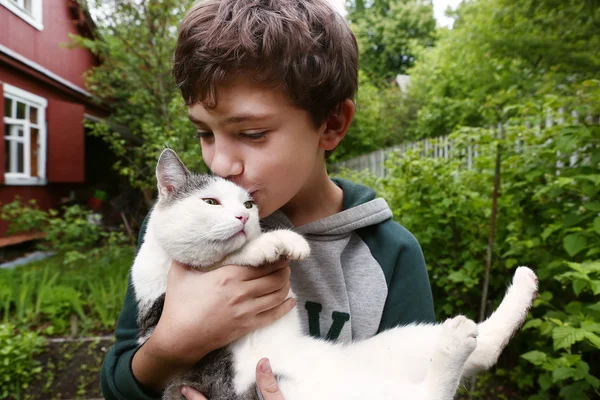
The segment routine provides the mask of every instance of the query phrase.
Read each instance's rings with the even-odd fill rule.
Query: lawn
[[[99,372],[104,355],[113,342],[112,334],[123,303],[128,281],[127,277],[133,258],[133,248],[125,246],[109,246],[86,253],[66,253],[9,270],[0,270],[0,316],[2,320],[0,332],[0,398],[21,399],[85,399],[101,397],[99,381]]]

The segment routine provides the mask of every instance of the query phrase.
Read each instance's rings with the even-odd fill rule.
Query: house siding
[[[32,199],[36,200],[41,209],[58,208],[72,191],[85,190],[86,167],[85,162],[85,136],[83,122],[85,113],[101,119],[107,116],[107,111],[93,104],[92,100],[81,91],[74,90],[41,70],[12,57],[8,54],[0,52],[0,206],[13,201],[17,196],[24,202]],[[38,30],[4,7],[0,5],[0,44],[11,51],[51,72],[71,84],[84,89],[84,73],[96,64],[94,56],[87,50],[65,48],[62,44],[70,42],[69,34],[78,34],[78,28],[73,20],[72,0],[43,1],[43,31]],[[46,112],[47,144],[46,149],[46,170],[47,184],[38,186],[5,185],[4,95],[1,88],[5,83],[49,100]],[[0,219],[0,237],[6,235],[8,222]]]
[[[71,42],[69,35],[79,33],[70,13],[69,8],[70,0],[54,0],[50,1],[43,1],[43,31],[39,31],[9,10],[0,5],[0,43],[23,56],[37,63],[63,78],[80,87],[84,87],[84,72],[93,67],[95,63],[93,55],[87,50],[78,48],[70,49],[62,45]]]

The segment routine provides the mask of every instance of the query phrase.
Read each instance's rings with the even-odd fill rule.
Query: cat
[[[173,380],[163,394],[163,399],[181,399],[180,389],[184,385],[193,386],[211,400],[250,400],[259,399],[255,384],[256,363],[263,357],[269,358],[285,400],[324,399],[364,399],[453,400],[461,378],[489,368],[495,364],[501,352],[524,321],[537,291],[537,277],[529,268],[519,267],[499,308],[483,323],[478,324],[463,316],[448,319],[442,324],[413,324],[390,329],[365,340],[348,344],[338,344],[303,335],[296,308],[271,325],[253,332],[225,347],[209,354],[191,371]],[[139,344],[143,344],[151,335],[162,311],[168,271],[173,260],[206,270],[225,265],[259,266],[286,257],[290,260],[301,261],[309,255],[311,249],[302,236],[288,230],[261,232],[257,207],[247,192],[230,181],[214,176],[190,173],[173,150],[167,149],[160,155],[156,169],[158,185],[158,201],[151,213],[142,245],[132,267],[131,276],[138,306]]]

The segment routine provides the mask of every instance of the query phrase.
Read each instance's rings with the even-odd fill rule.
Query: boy
[[[162,316],[151,338],[140,349],[136,344],[136,304],[130,287],[116,330],[117,341],[107,356],[102,369],[102,388],[106,399],[155,399],[171,377],[192,367],[205,355],[284,315],[296,302],[285,298],[291,283],[300,307],[305,334],[346,342],[367,338],[394,325],[434,321],[431,289],[421,249],[415,238],[405,229],[391,220],[392,213],[383,199],[376,199],[373,190],[342,180],[329,179],[324,159],[344,138],[354,115],[353,98],[357,89],[357,46],[354,36],[341,16],[324,0],[204,0],[193,7],[182,21],[174,61],[174,77],[188,106],[189,118],[197,128],[204,160],[214,174],[230,179],[250,192],[258,205],[264,227],[288,227],[306,236],[313,252],[308,259],[289,268],[284,262],[253,269],[230,265],[204,274],[174,262],[169,273],[166,298]],[[203,397],[187,393],[189,399]]]

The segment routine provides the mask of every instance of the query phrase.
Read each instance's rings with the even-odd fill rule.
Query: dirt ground
[[[26,392],[22,394],[21,398],[34,400],[41,399],[47,400],[62,399],[102,399],[100,387],[100,371],[102,363],[107,351],[114,342],[114,338],[91,339],[84,338],[60,342],[50,342],[46,352],[36,357],[41,363],[42,371],[38,379],[34,381]]]

